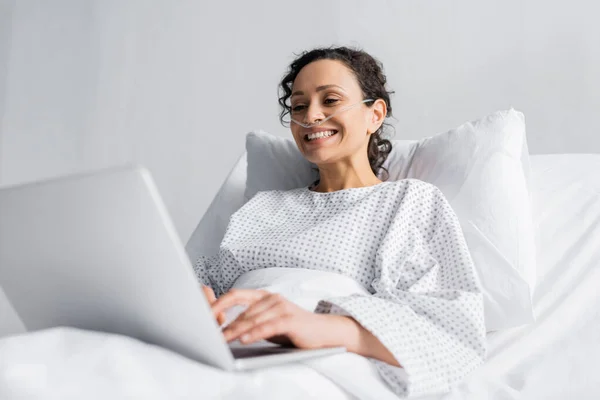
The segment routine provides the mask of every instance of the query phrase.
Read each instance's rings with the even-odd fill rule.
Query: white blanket
[[[312,398],[345,399],[353,398],[376,399],[396,398],[380,377],[374,366],[363,357],[349,353],[243,373],[230,373],[197,363],[167,350],[126,337],[66,328],[57,328],[0,340],[0,398],[39,399],[57,398],[64,399],[128,399],[132,398],[157,399],[189,398],[216,399],[269,399]],[[234,286],[240,288],[261,288],[281,293],[301,306],[312,310],[320,298],[327,294],[345,295],[364,292],[363,288],[351,279],[337,274],[319,271],[274,268],[251,272],[241,277]],[[233,319],[243,308],[228,311],[228,319]]]
[[[345,393],[327,379],[308,367],[301,365],[291,365],[245,373],[228,373],[192,361],[169,351],[125,337],[72,329],[58,328],[2,340],[0,344],[0,399],[7,399],[219,399],[254,399],[311,398],[322,392],[332,399],[347,399]]]

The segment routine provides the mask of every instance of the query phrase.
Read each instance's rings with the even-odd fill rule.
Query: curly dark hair
[[[284,117],[291,112],[291,106],[288,102],[291,96],[293,83],[302,68],[312,62],[325,59],[342,61],[354,74],[361,88],[364,99],[383,99],[387,107],[386,119],[392,116],[392,108],[389,95],[395,92],[386,90],[386,79],[381,62],[362,50],[345,47],[330,47],[328,48],[318,48],[295,55],[297,57],[290,65],[288,70],[279,85],[279,103],[282,109],[280,115],[280,121],[285,126]],[[383,137],[384,128],[390,125],[385,122],[376,131],[370,135],[368,146],[368,157],[371,168],[375,175],[387,180],[389,176],[388,170],[382,166],[392,149],[392,143]],[[373,102],[365,103],[372,106]]]

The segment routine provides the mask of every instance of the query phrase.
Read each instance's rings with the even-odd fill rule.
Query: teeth
[[[336,133],[335,132],[334,130],[328,130],[330,131],[325,131],[314,133],[309,134],[308,137],[309,140],[312,140],[324,137],[328,137]]]

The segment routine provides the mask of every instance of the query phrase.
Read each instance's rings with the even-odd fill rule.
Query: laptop
[[[174,351],[205,364],[229,371],[253,369],[345,352],[343,347],[309,350],[277,346],[265,341],[258,345],[227,344],[204,296],[189,259],[149,172],[142,167],[128,166],[33,183],[0,188],[0,286],[26,331],[65,326],[130,336]]]

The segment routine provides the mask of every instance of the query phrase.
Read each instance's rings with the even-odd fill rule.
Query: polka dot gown
[[[483,302],[472,261],[456,215],[440,191],[435,186],[418,180],[410,179],[326,193],[313,192],[307,187],[285,191],[267,191],[258,193],[232,216],[218,254],[213,257],[200,257],[194,268],[199,279],[213,288],[218,296],[228,291],[242,274],[257,269],[273,267],[304,268],[338,273],[353,278],[369,291],[371,295],[357,295],[321,299],[314,312],[350,315],[379,339],[401,364],[401,368],[373,359],[381,375],[396,393],[403,397],[446,392],[482,363],[486,353]]]

